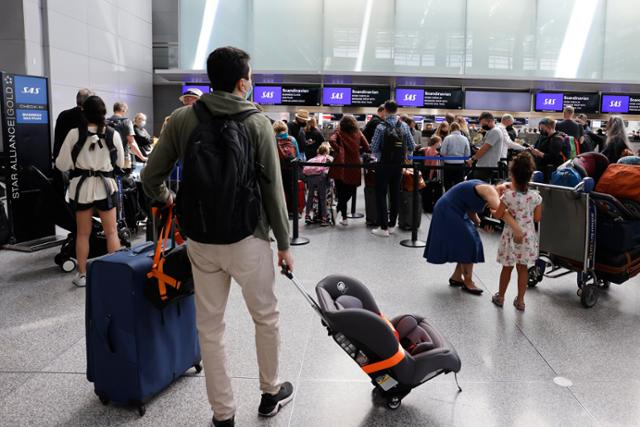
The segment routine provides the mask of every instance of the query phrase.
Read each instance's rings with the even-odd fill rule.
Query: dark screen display
[[[256,85],[254,89],[253,99],[256,103],[264,105],[286,105],[309,106],[320,106],[320,87],[316,86],[271,85]]]

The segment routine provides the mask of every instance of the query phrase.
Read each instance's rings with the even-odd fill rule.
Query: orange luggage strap
[[[173,220],[173,208],[172,206],[168,208],[167,219],[160,233],[160,237],[156,245],[152,269],[147,275],[148,278],[153,278],[157,279],[160,297],[162,301],[166,301],[168,299],[166,286],[168,285],[176,289],[180,289],[181,282],[165,274],[163,270],[165,260],[164,255],[167,245],[167,243]]]
[[[394,355],[389,358],[368,365],[362,366],[362,369],[365,373],[370,374],[387,369],[391,368],[397,365],[403,361],[405,357],[405,353],[403,347],[398,343],[398,351]]]

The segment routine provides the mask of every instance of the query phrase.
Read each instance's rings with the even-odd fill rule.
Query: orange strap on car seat
[[[398,347],[398,351],[394,355],[389,358],[368,365],[362,366],[362,369],[365,373],[370,374],[387,369],[391,368],[397,365],[405,359],[405,353],[403,348],[399,343]]]
[[[384,320],[393,332],[397,341],[399,341],[399,334],[392,323],[391,322],[383,313],[379,313],[380,317]]]

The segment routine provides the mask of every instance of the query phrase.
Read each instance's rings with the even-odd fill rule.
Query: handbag
[[[412,192],[414,187],[414,169],[405,169],[403,172],[403,189],[408,192]],[[417,171],[418,175],[418,190],[422,190],[427,186],[424,180],[420,171]]]
[[[153,263],[151,270],[147,275],[147,284],[145,288],[145,294],[152,304],[159,308],[163,308],[172,302],[183,297],[194,293],[193,279],[191,265],[187,251],[187,247],[176,228],[176,223],[173,211],[173,205],[160,213],[160,220],[164,219],[156,244]]]

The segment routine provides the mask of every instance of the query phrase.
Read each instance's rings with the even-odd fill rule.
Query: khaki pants
[[[251,236],[235,244],[225,245],[204,244],[193,241],[188,241],[188,251],[192,266],[195,285],[196,319],[203,359],[208,397],[216,420],[226,420],[235,415],[235,404],[227,364],[223,337],[225,328],[224,315],[232,278],[240,285],[246,305],[255,325],[255,338],[260,380],[260,388],[263,393],[278,393],[279,314],[275,292],[275,275],[273,253],[269,243]]]

